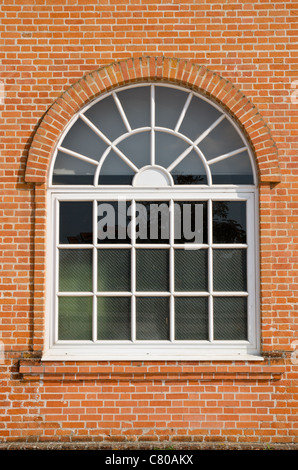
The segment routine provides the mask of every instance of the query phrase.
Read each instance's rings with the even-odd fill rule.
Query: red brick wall
[[[143,0],[127,2],[83,0],[79,2],[38,0],[28,2],[7,0],[0,8],[0,79],[4,84],[5,95],[0,106],[1,183],[0,216],[1,266],[0,339],[4,345],[5,357],[0,364],[0,438],[1,442],[22,441],[112,441],[217,443],[297,444],[297,365],[293,363],[293,342],[297,339],[297,215],[298,197],[297,126],[298,106],[291,97],[291,83],[297,79],[297,22],[298,2],[253,1],[249,2],[208,0],[204,2]],[[199,362],[67,363],[41,364],[39,359],[44,340],[44,301],[46,194],[45,176],[53,145],[61,130],[54,118],[58,115],[61,128],[76,108],[106,88],[140,78],[144,80],[162,78],[186,84],[214,96],[231,110],[249,136],[255,151],[260,175],[260,232],[262,352],[266,360],[262,363]],[[115,61],[122,61],[92,75],[88,74]],[[43,119],[44,113],[59,98]]]

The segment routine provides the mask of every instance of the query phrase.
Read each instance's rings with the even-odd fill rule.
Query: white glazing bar
[[[208,165],[211,165],[218,162],[228,158],[232,156],[234,156],[242,152],[247,150],[247,147],[242,147],[233,151],[219,156],[208,161]]]
[[[151,165],[155,165],[155,89],[154,85],[151,85],[150,92],[150,99],[151,105],[150,109],[151,114],[150,119],[151,125],[150,146],[150,161]]]
[[[132,200],[130,207],[131,215],[131,221],[130,225],[131,231],[130,235],[132,247],[131,245],[131,290],[132,294],[131,303],[131,339],[134,343],[136,340],[136,282],[136,247],[135,249],[136,241],[136,236],[135,217],[136,205],[135,200]]]
[[[98,271],[97,262],[97,251],[96,247],[97,241],[97,206],[98,208],[97,200],[93,200],[93,221],[92,225],[93,231],[93,284],[93,301],[92,324],[92,336],[93,342],[97,342],[97,296],[96,298],[97,286]]]
[[[225,117],[225,115],[223,114],[207,129],[194,141],[194,145],[198,145],[201,141],[205,139],[206,136],[212,131],[222,122]]]
[[[58,150],[64,153],[74,157],[91,164],[95,166],[99,165],[98,164],[98,162],[94,160],[79,153],[73,151],[64,147],[59,146]]]
[[[178,132],[181,125],[185,116],[191,101],[193,96],[193,93],[189,93],[188,97],[187,98],[181,113],[179,117],[176,125],[174,130],[177,132]]]
[[[191,152],[194,147],[192,144],[190,147],[189,147],[178,156],[167,169],[168,172],[171,172],[186,156]]]
[[[170,246],[171,244],[170,250],[169,276],[170,276],[169,280],[170,294],[171,292],[170,303],[170,319],[169,317],[170,325],[170,340],[172,343],[175,339],[175,300],[174,296],[175,286],[175,277],[174,254],[174,250],[173,246],[174,242],[174,201],[170,199]]]
[[[213,296],[228,297],[236,297],[240,296],[243,297],[248,296],[248,292],[244,291],[215,291],[217,292],[213,292]]]
[[[68,291],[66,292],[62,291],[64,292],[58,292],[57,295],[60,296],[64,296],[81,297],[86,297],[84,296],[90,297],[94,295],[93,292],[86,291],[76,292],[70,291],[69,293]]]
[[[213,307],[213,295],[212,297],[213,291],[213,253],[212,246],[213,234],[212,211],[212,202],[209,198],[208,203],[208,241],[209,245],[208,252],[208,278],[209,300],[208,310],[209,340],[211,343],[214,339],[214,330]]]
[[[126,128],[128,132],[131,132],[131,127],[129,123],[126,115],[123,108],[118,96],[115,92],[112,92],[112,95],[119,112],[120,115]]]
[[[132,294],[131,292],[119,291],[103,291],[101,292],[97,292],[97,296],[100,297],[125,297],[129,296],[128,297],[132,296]]]
[[[114,151],[129,167],[133,169],[133,171],[138,172],[138,169],[134,163],[125,156],[113,143],[83,114],[81,114],[80,117],[104,142],[110,147],[111,147]],[[98,165],[98,162],[93,162],[97,165]]]

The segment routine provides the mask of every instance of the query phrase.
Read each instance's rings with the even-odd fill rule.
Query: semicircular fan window
[[[253,157],[248,144],[234,121],[217,105],[210,100],[191,91],[179,87],[162,84],[143,84],[126,87],[111,92],[95,100],[77,114],[71,126],[59,141],[52,165],[52,185],[105,186],[109,185],[148,186],[154,187],[180,185],[197,185],[209,187],[215,185],[254,185]]]

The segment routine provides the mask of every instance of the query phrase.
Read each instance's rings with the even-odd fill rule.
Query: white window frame
[[[42,360],[74,360],[78,361],[101,360],[262,360],[260,353],[260,330],[258,305],[259,301],[259,293],[257,221],[258,208],[257,191],[251,188],[224,189],[214,188],[208,190],[195,188],[187,190],[176,188],[161,188],[158,192],[154,189],[120,188],[116,197],[113,188],[102,190],[50,190],[48,194],[49,219],[48,230],[47,297],[46,330],[46,346]],[[190,201],[210,200],[217,201],[247,201],[247,243],[242,246],[248,248],[247,265],[248,321],[248,341],[214,341],[210,336],[208,341],[128,341],[96,341],[96,337],[91,341],[57,341],[57,322],[58,272],[57,251],[59,246],[58,239],[58,220],[59,214],[58,207],[59,201],[94,201],[93,224],[93,230],[96,234],[96,201],[117,201],[122,198],[130,201],[131,197],[137,200],[160,201],[164,200]],[[212,244],[211,236],[212,230],[211,210],[208,211],[209,288],[212,281],[212,246],[221,246]],[[95,254],[99,244],[81,245],[67,245],[68,248],[92,248],[94,253],[93,260],[97,260]],[[96,304],[96,261],[93,265],[93,290],[92,296]],[[93,306],[93,325],[95,329],[97,307]],[[212,329],[212,316],[209,309],[209,328]],[[219,295],[233,296],[230,291]],[[211,289],[208,294],[212,299],[213,293]],[[173,298],[172,286],[169,295]],[[235,296],[239,296],[239,292],[234,292]],[[235,247],[242,248],[239,243]],[[161,247],[155,243],[155,248]],[[112,246],[118,249],[118,244]],[[150,296],[156,294],[150,291]],[[203,295],[201,292],[194,295]],[[223,244],[226,249],[228,244]],[[172,246],[169,251],[174,251]]]
[[[50,165],[47,203],[48,211],[47,237],[46,304],[46,316],[45,345],[42,360],[46,361],[57,360],[70,361],[125,360],[244,360],[263,360],[260,354],[259,271],[259,236],[258,193],[255,161],[251,149],[242,132],[231,117],[220,106],[201,95],[186,89],[189,93],[174,130],[155,126],[155,87],[160,86],[181,89],[179,86],[157,82],[153,84],[140,83],[114,90],[101,96],[79,111],[69,123],[58,142]],[[58,201],[93,201],[97,200],[116,201],[122,198],[128,200],[134,199],[163,201],[161,200],[194,201],[206,200],[233,201],[247,200],[247,247],[248,251],[247,262],[248,322],[248,341],[213,341],[209,336],[209,341],[140,341],[136,342],[112,341],[57,341],[57,326],[58,264],[57,260],[58,232]],[[165,169],[159,169],[169,184],[158,189],[148,186],[139,187],[139,177],[146,168],[138,168],[117,148],[117,144],[132,134],[150,131],[151,141],[150,162],[149,169],[157,168],[155,160],[155,131],[166,132],[182,139],[189,144],[188,148]],[[248,153],[253,170],[255,185],[212,184],[211,168],[213,164],[238,154],[245,149]],[[71,156],[91,164],[96,167],[94,175],[93,185],[52,185],[52,179],[56,157],[59,150]],[[82,119],[108,146],[98,162],[61,146],[66,134],[78,119]],[[112,96],[125,126],[127,132],[112,142],[83,115],[89,108],[108,96]],[[132,129],[119,99],[117,91],[138,86],[150,86],[150,126],[137,129]],[[178,131],[194,95],[209,103],[223,114],[193,142]],[[232,124],[243,141],[243,145],[236,150],[207,161],[198,145],[225,118]],[[98,178],[103,164],[111,149],[135,172],[137,177],[131,186],[107,185],[102,186],[98,185]],[[191,149],[194,149],[204,166],[207,178],[207,184],[193,185],[174,185],[170,173],[188,154]],[[211,211],[209,211],[208,225],[209,229],[208,250],[212,252],[211,236]],[[212,257],[209,255],[209,289],[212,282]],[[95,300],[96,278],[96,262],[93,277],[93,297]],[[95,261],[96,244],[88,245],[80,244],[79,248],[93,248]],[[93,230],[96,234],[96,211],[94,202]],[[96,310],[94,306],[93,321],[95,326]],[[209,327],[213,327],[209,311]],[[75,248],[74,244],[67,248]],[[225,295],[232,295],[229,291]],[[207,294],[212,295],[212,291]]]

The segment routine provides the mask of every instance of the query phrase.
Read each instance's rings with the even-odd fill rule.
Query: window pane
[[[81,244],[92,243],[92,202],[60,202],[60,219],[59,242],[61,244]]]
[[[174,129],[176,125],[182,111],[185,103],[188,96],[187,92],[172,88],[168,87],[155,86],[156,118],[156,126],[164,127]]]
[[[208,298],[204,297],[180,297],[175,299],[175,339],[180,340],[208,340]]]
[[[133,178],[135,174],[133,170],[112,150],[111,150],[104,162],[101,169],[98,182],[99,185],[131,185]]]
[[[136,299],[136,340],[169,340],[169,299],[162,297],[141,297]]]
[[[154,244],[159,243],[169,243],[170,218],[169,213],[169,206],[168,202],[162,201],[147,202],[141,201],[136,203],[136,240],[137,244],[146,243]]]
[[[171,172],[175,184],[180,185],[184,184],[188,185],[193,184],[207,184],[207,178],[205,169],[201,159],[193,149]]]
[[[97,302],[97,310],[98,314],[97,319],[97,338],[100,340],[131,340],[131,335],[130,306],[131,300],[127,297],[98,297]]]
[[[175,243],[179,244],[190,243],[206,244],[208,239],[207,216],[207,202],[203,201],[197,202],[175,202],[174,207],[174,219],[175,239]]]
[[[247,340],[247,297],[214,297],[214,340]]]
[[[131,254],[130,250],[122,249],[106,249],[102,250],[98,250],[98,291],[130,291],[130,262]]]
[[[56,158],[53,174],[52,183],[55,185],[93,185],[94,181],[94,175],[96,167],[95,165],[89,163],[59,151]]]
[[[247,152],[243,152],[239,154],[225,159],[211,165],[210,166],[211,171],[212,175],[212,180],[213,184],[254,184],[253,177],[252,168],[248,153]]]
[[[102,154],[106,149],[107,145],[82,119],[78,119],[72,126],[61,144],[61,146],[93,159],[98,162]]]
[[[198,250],[193,250],[175,249],[175,291],[208,291],[208,252],[206,249]]]
[[[75,291],[79,292],[84,291],[92,291],[92,250],[68,250],[59,250],[59,291],[64,291],[66,292]]]
[[[150,126],[150,86],[144,87],[138,87],[131,89],[123,90],[118,92],[117,95],[121,103],[129,123],[132,129],[143,127]]]
[[[123,201],[119,200],[120,201],[112,201],[98,202],[97,213],[97,242],[100,244],[108,244],[131,243],[131,240],[129,230],[130,215],[129,210],[130,202]]]
[[[127,138],[123,140],[117,145],[118,149],[122,151],[127,158],[131,161],[139,168],[150,164],[150,132],[140,132],[142,133],[132,134]]]
[[[245,144],[240,136],[234,127],[227,118],[225,119],[217,125],[198,145],[204,154],[208,161],[212,159],[222,155],[236,150],[245,146]]]
[[[59,297],[59,311],[58,340],[92,340],[92,297]]]
[[[190,145],[180,138],[172,134],[165,132],[158,132],[158,130],[155,134],[156,162],[157,165],[160,165],[166,168],[179,157],[180,154],[186,150]]]
[[[224,201],[222,202],[213,202],[213,243],[246,243],[246,201]]]
[[[169,251],[165,249],[138,249],[136,252],[136,286],[138,291],[163,291],[165,292],[169,290]]]
[[[179,131],[180,132],[188,137],[194,141],[217,120],[221,116],[221,112],[205,101],[197,97],[193,96],[190,104],[186,114]]]
[[[238,249],[234,250],[228,249],[215,249],[213,252],[214,285],[214,291],[246,291],[247,287],[246,262],[246,250]]]
[[[84,114],[94,125],[100,129],[102,133],[112,141],[121,135],[126,132],[126,128],[123,122],[116,105],[112,96],[109,96],[104,99],[100,101],[87,110]]]

